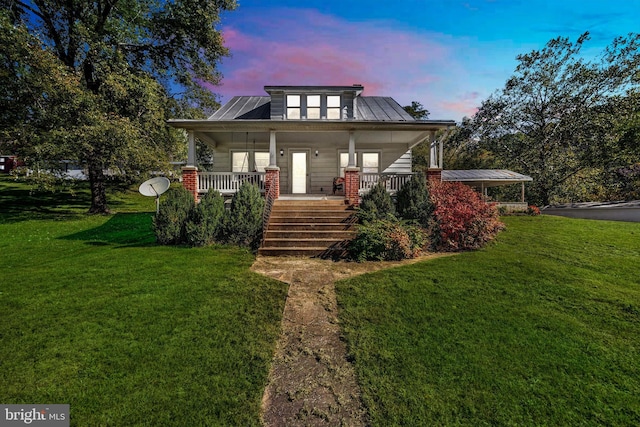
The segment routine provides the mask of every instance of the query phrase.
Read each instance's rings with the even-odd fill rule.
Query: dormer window
[[[287,107],[287,119],[301,119],[301,108],[300,95],[286,95]]]
[[[320,95],[307,95],[307,107],[306,111],[307,115],[306,115],[308,119],[320,119],[321,117],[320,115],[321,99]]]
[[[285,98],[286,100],[286,119],[293,120],[298,120],[302,119],[315,120],[325,119],[332,120],[338,120],[347,119],[343,112],[341,99],[341,95],[307,94],[287,94]]]
[[[341,101],[339,95],[327,95],[327,119],[332,120],[339,120],[342,118],[341,109]]]

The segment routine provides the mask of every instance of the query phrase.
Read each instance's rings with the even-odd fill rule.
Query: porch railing
[[[253,172],[249,173],[241,172],[198,172],[198,189],[200,193],[206,193],[210,189],[218,190],[222,194],[235,194],[244,182],[249,182],[257,185],[262,194],[265,192],[265,172]]]
[[[387,192],[394,194],[407,182],[410,180],[413,174],[409,173],[403,174],[388,174],[366,173],[360,173],[360,182],[359,191],[361,195],[367,193],[380,181],[384,182]]]

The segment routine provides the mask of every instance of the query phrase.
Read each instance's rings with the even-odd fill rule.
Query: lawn
[[[255,257],[244,249],[215,247],[207,248],[163,247],[155,244],[151,226],[155,200],[131,193],[110,195],[110,207],[117,213],[109,216],[85,216],[89,204],[86,189],[81,188],[75,193],[29,193],[27,187],[0,177],[0,403],[70,403],[72,426],[116,425],[259,425],[260,403],[277,337],[286,294],[286,285],[248,271]]]
[[[505,217],[507,228],[492,245],[483,250],[379,272],[340,282],[337,286],[341,320],[373,426],[464,425],[601,425],[640,426],[640,224],[543,217]]]

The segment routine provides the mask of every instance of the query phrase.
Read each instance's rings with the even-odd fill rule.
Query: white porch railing
[[[407,182],[410,180],[413,174],[409,173],[405,174],[388,174],[366,173],[360,173],[360,180],[359,191],[360,195],[368,193],[379,181],[384,181],[387,192],[394,194]]]
[[[218,190],[223,195],[235,194],[243,183],[248,182],[258,185],[259,190],[263,193],[265,192],[265,172],[254,172],[250,173],[240,172],[198,172],[198,189],[199,193],[206,193],[210,189]]]

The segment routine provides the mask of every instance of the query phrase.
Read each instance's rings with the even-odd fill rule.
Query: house
[[[414,120],[393,98],[378,96],[362,96],[364,86],[356,84],[351,86],[264,86],[266,96],[235,96],[206,120],[170,120],[169,125],[187,131],[189,141],[187,165],[183,169],[183,185],[197,197],[212,188],[219,190],[222,194],[233,194],[246,179],[257,184],[262,191],[272,193],[270,197],[277,198],[283,196],[334,197],[334,189],[350,205],[358,205],[360,195],[383,178],[389,191],[396,191],[411,175],[411,148],[424,141],[431,141],[432,149],[430,176],[439,178],[442,167],[442,147],[436,140],[436,132],[455,126],[454,120]],[[196,138],[209,146],[213,152],[213,171],[198,171],[196,163]]]

